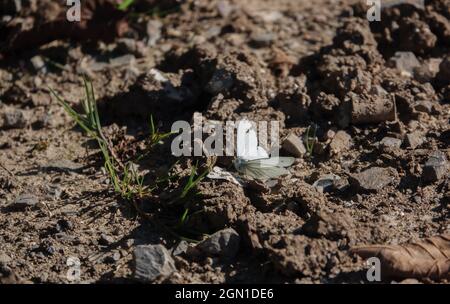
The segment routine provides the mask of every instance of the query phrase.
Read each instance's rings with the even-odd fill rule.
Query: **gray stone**
[[[417,132],[414,132],[406,134],[404,141],[406,146],[412,149],[414,149],[421,145],[425,142],[425,140],[421,133]]]
[[[161,37],[161,30],[163,25],[161,21],[157,20],[151,20],[147,22],[147,27],[148,43],[147,41],[148,46],[152,46],[156,45],[156,44]]]
[[[349,182],[347,178],[339,178],[341,179],[334,180],[333,187],[338,191],[342,192],[348,189],[349,185]]]
[[[434,151],[430,156],[423,169],[422,175],[422,179],[427,182],[435,182],[441,179],[446,176],[448,169],[448,165],[446,157],[444,153],[440,151]]]
[[[222,31],[222,28],[219,26],[213,26],[209,28],[205,34],[205,36],[207,39],[211,39],[211,38],[219,36]]]
[[[15,199],[11,206],[12,208],[17,209],[23,209],[31,207],[35,207],[39,202],[38,198],[35,196],[31,194],[21,194]]]
[[[320,193],[328,192],[332,191],[335,187],[335,183],[339,180],[342,179],[338,176],[333,174],[329,174],[322,176],[313,183],[313,187],[317,189],[317,191],[322,192]]]
[[[423,0],[384,0],[386,1],[381,1],[381,7],[382,9],[394,7],[399,5],[407,3],[414,6],[418,9],[423,10],[425,9],[425,1]]]
[[[131,54],[127,54],[125,55],[113,58],[111,58],[109,62],[110,68],[118,67],[123,66],[128,66],[134,63],[136,60],[135,56]]]
[[[37,72],[41,72],[46,73],[47,71],[46,63],[45,63],[44,59],[40,56],[35,56],[31,58],[30,61],[33,66],[33,67]]]
[[[419,101],[414,105],[414,109],[419,112],[422,112],[430,114],[436,111],[437,110],[437,106],[432,102],[424,100],[420,101]]]
[[[117,48],[125,53],[130,53],[134,55],[139,58],[144,57],[149,53],[149,50],[143,42],[130,38],[122,38],[117,40]],[[129,57],[125,60],[133,61],[133,57]]]
[[[5,266],[9,264],[12,260],[10,256],[9,256],[5,253],[0,251],[0,265],[4,265]]]
[[[233,7],[230,5],[229,1],[223,0],[222,0],[217,3],[217,9],[219,13],[223,18],[227,18],[233,11]]]
[[[276,35],[273,33],[269,32],[266,32],[262,33],[256,33],[251,36],[251,42],[253,46],[258,47],[263,47],[270,46],[276,38]]]
[[[213,234],[205,240],[199,243],[196,247],[206,254],[212,256],[218,256],[226,258],[233,258],[237,253],[239,249],[240,241],[240,237],[238,233],[233,229],[229,228],[227,229],[221,230]]]
[[[177,256],[181,254],[186,253],[187,250],[189,246],[189,243],[185,241],[180,241],[172,250],[172,254],[173,256]]]
[[[102,234],[100,237],[99,242],[101,245],[108,246],[114,243],[115,241],[113,237],[109,235],[106,234]]]
[[[167,249],[162,245],[140,245],[135,247],[134,252],[134,260],[135,266],[134,277],[138,280],[144,282],[151,282],[161,276],[168,276],[172,274],[176,269],[174,261],[170,255]]]
[[[49,171],[66,172],[79,172],[82,170],[83,166],[82,164],[76,163],[70,160],[66,159],[57,159],[55,160],[51,160],[45,167],[44,165],[42,169]]]
[[[285,151],[296,157],[301,157],[307,153],[306,149],[300,137],[292,133],[291,133],[283,140],[282,147]]]
[[[431,82],[436,76],[439,71],[439,66],[442,61],[442,59],[438,58],[431,58],[429,59],[424,61],[424,63],[419,67],[414,68],[414,76],[416,80],[422,83],[424,83]]]
[[[120,252],[119,251],[115,251],[112,256],[112,257],[115,262],[118,262],[121,258],[122,256]]]
[[[274,23],[278,21],[284,17],[283,13],[282,12],[273,10],[273,8],[269,9],[271,10],[267,10],[254,12],[251,13],[256,17],[261,18],[264,22],[269,23]]]
[[[119,251],[114,251],[113,253],[104,257],[104,262],[109,264],[113,264],[118,262],[121,258],[121,255]]]
[[[398,174],[396,170],[392,168],[373,167],[364,171],[350,176],[350,182],[354,185],[359,189],[365,191],[378,191],[382,189],[392,183],[398,179]]]
[[[390,65],[396,68],[400,71],[402,75],[410,77],[412,77],[413,73],[414,73],[414,69],[420,67],[421,65],[414,53],[410,52],[396,52],[394,56],[389,60]]]
[[[373,85],[371,89],[371,93],[379,96],[387,95],[388,93],[382,86],[378,85]]]
[[[392,137],[384,137],[380,142],[381,147],[390,148],[400,148],[402,143],[401,139],[396,138]]]
[[[26,127],[27,123],[27,121],[24,114],[21,110],[9,110],[11,111],[6,111],[3,115],[3,128],[9,129],[16,128],[22,128]]]

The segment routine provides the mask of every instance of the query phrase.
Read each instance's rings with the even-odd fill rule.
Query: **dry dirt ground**
[[[68,8],[53,1],[24,1],[19,13],[8,0],[1,8],[2,58],[0,72],[0,276],[4,282],[68,283],[73,277],[71,259],[79,260],[80,272],[74,282],[258,283],[367,283],[364,261],[349,252],[350,246],[368,244],[399,244],[450,232],[449,131],[450,107],[450,3],[445,0],[425,1],[427,8],[404,4],[382,8],[381,22],[368,22],[363,1],[305,0],[190,0],[163,6],[149,0],[149,8],[130,8],[124,30],[112,39],[52,39],[46,44],[29,40],[16,46],[2,28],[12,22],[28,30],[56,19]],[[314,149],[306,154],[298,142],[294,150],[286,141],[281,154],[297,157],[290,175],[282,178],[270,188],[258,182],[244,188],[228,181],[205,178],[195,186],[195,195],[190,198],[187,220],[178,225],[188,203],[173,201],[185,184],[195,162],[205,169],[206,158],[171,157],[170,139],[148,148],[150,114],[161,130],[168,131],[175,120],[190,120],[196,112],[211,120],[237,120],[245,117],[257,121],[280,120],[282,135],[302,138],[307,130],[315,129]],[[79,110],[79,101],[84,98],[83,73],[91,79],[98,99],[103,128],[123,162],[132,160],[149,187],[168,174],[174,178],[159,184],[151,194],[133,201],[149,216],[139,215],[131,202],[115,194],[95,142],[88,138],[50,93],[50,87]],[[152,253],[162,258],[162,266],[147,274],[139,245],[163,245]],[[219,253],[184,240],[199,240],[226,228]],[[313,183],[331,173],[340,181],[329,181],[322,191]],[[216,166],[233,171],[229,158],[218,158]],[[119,25],[107,17],[109,32]],[[403,279],[383,278],[385,284]],[[43,29],[38,35],[50,35]]]

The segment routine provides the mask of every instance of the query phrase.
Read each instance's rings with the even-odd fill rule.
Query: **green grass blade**
[[[118,6],[118,9],[124,11],[125,11],[136,1],[134,0],[126,0],[122,1]]]

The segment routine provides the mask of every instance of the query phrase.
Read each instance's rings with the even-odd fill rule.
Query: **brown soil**
[[[351,246],[369,244],[400,244],[450,232],[450,185],[448,161],[450,157],[450,3],[446,0],[426,1],[425,9],[406,4],[383,8],[381,22],[367,22],[365,1],[233,0],[190,0],[159,7],[162,13],[144,14],[145,6],[124,17],[119,14],[112,27],[127,24],[115,37],[91,36],[57,36],[41,45],[41,40],[16,49],[5,31],[12,23],[28,30],[65,14],[64,8],[51,1],[41,1],[34,7],[26,0],[20,13],[7,5],[0,6],[0,35],[2,39],[0,75],[0,279],[7,276],[14,282],[46,282],[67,283],[67,257],[77,257],[81,261],[81,282],[135,282],[133,251],[138,244],[161,244],[170,249],[176,247],[181,236],[196,239],[228,227],[234,228],[242,238],[237,255],[230,260],[201,254],[191,244],[186,254],[174,256],[176,271],[155,281],[178,283],[366,283],[365,261],[348,252]],[[50,94],[50,87],[77,108],[85,93],[80,76],[84,73],[92,79],[98,100],[104,129],[122,160],[133,159],[145,150],[150,114],[154,117],[161,130],[168,131],[175,120],[190,120],[196,111],[208,119],[224,121],[243,119],[280,121],[282,136],[294,133],[301,136],[313,124],[317,126],[317,140],[312,155],[297,158],[289,176],[282,178],[272,189],[262,185],[243,188],[230,182],[205,178],[196,188],[199,194],[186,225],[172,234],[162,227],[174,227],[183,212],[182,206],[169,204],[185,183],[195,160],[204,166],[205,159],[172,157],[169,139],[156,146],[136,164],[146,175],[145,183],[150,185],[170,171],[177,177],[136,203],[159,221],[142,218],[131,204],[114,193],[95,142],[87,137]],[[322,194],[311,185],[320,177],[331,173],[340,177],[342,186]],[[436,177],[424,166],[434,151],[440,151],[447,160],[446,169]],[[397,52],[412,52],[418,60],[415,68],[408,70],[393,58]],[[217,165],[233,172],[229,158],[218,158]],[[155,72],[160,71],[170,83],[169,87],[156,79]],[[158,1],[140,1],[154,8]],[[16,16],[6,27],[6,16]],[[17,208],[19,198],[27,202]]]

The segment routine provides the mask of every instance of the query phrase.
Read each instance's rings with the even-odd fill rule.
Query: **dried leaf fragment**
[[[450,234],[443,234],[443,235],[427,238],[417,242],[410,243],[403,245],[380,245],[358,246],[351,248],[350,252],[358,255],[365,259],[372,257],[379,257],[381,264],[381,275],[385,277],[408,278],[415,278],[419,279],[428,278],[435,280],[450,279]]]

